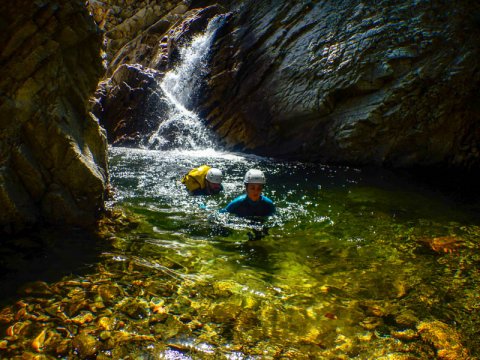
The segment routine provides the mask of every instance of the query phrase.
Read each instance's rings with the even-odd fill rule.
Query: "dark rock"
[[[306,160],[344,163],[389,165],[393,166],[440,165],[474,167],[479,165],[480,115],[478,97],[480,86],[478,22],[480,4],[468,1],[434,3],[427,1],[403,3],[387,0],[370,4],[347,0],[339,2],[245,2],[243,9],[230,21],[228,33],[216,41],[210,77],[210,91],[204,93],[202,113],[231,148],[269,155]]]
[[[429,166],[471,169],[478,167],[480,160],[480,107],[478,100],[480,77],[478,58],[480,49],[478,36],[480,4],[465,0],[453,3],[422,0],[401,4],[391,0],[368,3],[352,0],[334,2],[246,1],[239,2],[224,1],[220,7],[212,1],[192,1],[187,12],[182,4],[165,12],[154,20],[148,16],[134,36],[130,30],[120,34],[132,21],[119,20],[120,25],[109,26],[119,37],[122,47],[109,47],[120,50],[110,54],[109,76],[122,64],[136,64],[165,72],[176,65],[179,48],[205,27],[214,14],[231,12],[222,28],[217,32],[212,51],[208,86],[203,86],[197,95],[198,111],[212,129],[218,133],[228,148],[272,156],[311,161],[335,163],[382,165],[397,167]],[[132,11],[132,19],[137,19],[142,10]]]
[[[158,118],[164,117],[167,110],[166,106],[162,106],[164,96],[161,88],[157,85],[156,78],[160,75],[151,69],[145,69],[140,65],[121,65],[109,79],[101,83],[97,91],[97,100],[92,112],[97,116],[107,132],[109,142],[116,145],[132,146],[139,145],[143,140],[145,136],[155,130],[158,125]]]
[[[103,198],[107,181],[106,142],[104,133],[96,120],[87,113],[88,98],[93,93],[99,78],[103,71],[99,54],[102,40],[82,1],[52,1],[35,2],[22,0],[15,2],[2,2],[1,9],[0,65],[0,155],[0,231],[15,232],[40,222],[73,224],[87,226],[94,223],[97,211],[103,207]]]

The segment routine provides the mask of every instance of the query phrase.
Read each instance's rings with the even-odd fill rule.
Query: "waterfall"
[[[203,123],[197,114],[192,110],[195,105],[195,99],[205,79],[208,69],[208,59],[210,47],[216,31],[223,22],[225,15],[221,15],[213,18],[209,23],[205,32],[192,40],[190,44],[180,49],[180,60],[178,66],[167,73],[158,85],[158,91],[163,94],[163,99],[168,107],[167,116],[161,120],[158,129],[148,138],[148,147],[156,149],[189,149],[212,148],[215,143],[215,135]]]

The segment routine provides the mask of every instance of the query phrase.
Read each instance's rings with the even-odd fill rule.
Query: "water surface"
[[[165,151],[140,149],[110,148],[111,183],[115,194],[110,205],[126,211],[134,221],[123,221],[124,227],[103,228],[106,239],[93,239],[77,233],[38,234],[44,245],[40,250],[27,238],[12,241],[3,251],[2,267],[8,269],[9,277],[2,276],[4,285],[34,281],[19,288],[15,298],[4,292],[0,321],[2,358],[129,359],[344,359],[425,359],[438,358],[472,359],[478,357],[479,297],[478,213],[455,200],[389,172],[289,162],[206,149]],[[277,214],[263,223],[253,222],[217,211],[243,192],[242,176],[251,167],[262,169],[267,175],[265,194],[276,202]],[[180,182],[181,176],[193,167],[206,163],[220,168],[225,172],[224,193],[209,197],[189,195]],[[34,246],[21,262],[13,260],[16,247]],[[28,270],[28,276],[20,276],[21,269]],[[41,259],[31,261],[35,252]]]
[[[225,354],[238,348],[243,355],[275,357],[277,353],[292,356],[338,356],[347,352],[365,358],[415,349],[417,353],[428,352],[431,347],[417,332],[415,347],[410,338],[402,344],[403,332],[415,331],[421,323],[437,331],[435,320],[449,326],[444,332],[459,331],[467,349],[476,354],[474,325],[478,322],[473,313],[478,306],[478,257],[475,252],[479,235],[478,215],[445,196],[404,180],[390,172],[275,161],[271,159],[206,150],[161,152],[115,148],[111,152],[112,182],[117,190],[117,201],[143,218],[142,228],[119,242],[127,254],[172,267],[179,282],[177,292],[183,295],[184,304],[170,304],[183,316],[206,325],[186,342],[198,345],[204,342],[209,349]],[[219,215],[217,211],[243,191],[243,174],[251,167],[262,169],[267,175],[265,194],[274,200],[277,206],[277,214],[262,225],[228,215]],[[210,197],[191,197],[178,181],[190,168],[204,163],[220,167],[226,175],[223,194]],[[182,342],[182,337],[173,337],[170,342]],[[435,246],[437,238],[444,247]],[[251,241],[255,234],[261,239]]]
[[[215,17],[205,32],[180,51],[180,63],[159,82],[157,92],[164,94],[165,119],[154,112],[149,120],[158,122],[158,129],[142,141],[149,149],[111,148],[109,166],[114,197],[109,205],[128,214],[129,220],[116,210],[103,222],[101,239],[78,230],[48,231],[4,241],[0,254],[2,291],[0,317],[0,358],[19,359],[234,359],[472,359],[478,357],[480,283],[478,241],[480,234],[478,204],[476,210],[451,197],[391,172],[290,162],[220,151],[214,135],[194,112],[196,96],[208,77],[208,50],[213,36],[225,20],[223,15]],[[245,190],[241,179],[250,167],[264,170],[268,180],[264,193],[276,202],[277,214],[260,223],[217,212]],[[224,193],[209,197],[191,197],[179,181],[187,171],[204,163],[221,168],[225,174]]]

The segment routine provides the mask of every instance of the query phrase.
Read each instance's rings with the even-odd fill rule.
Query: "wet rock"
[[[0,323],[3,324],[7,324],[13,321],[14,319],[14,313],[11,307],[6,307],[0,311]]]
[[[84,333],[78,335],[73,338],[72,343],[73,347],[80,357],[81,358],[86,358],[94,355],[97,353],[99,344],[98,344],[96,339],[92,336]]]
[[[478,27],[479,4],[468,1],[432,5],[426,1],[399,4],[389,0],[367,4],[346,0],[335,3],[251,2],[231,18],[222,36],[218,37],[212,48],[213,54],[208,91],[204,92],[201,113],[232,149],[307,160],[364,164],[378,164],[398,166],[431,165],[478,166],[480,159],[478,144],[480,133],[478,128],[479,114],[475,104],[480,85],[479,65],[476,60],[480,54],[479,38],[474,36]],[[452,97],[451,89],[457,89]]]
[[[154,328],[155,334],[161,336],[162,339],[166,340],[174,337],[181,333],[188,332],[189,330],[188,326],[184,324],[180,321],[174,317],[170,316],[164,324],[155,324]]]
[[[43,329],[37,337],[33,340],[32,345],[31,345],[34,350],[38,352],[42,352],[43,350],[46,337],[47,329]]]
[[[463,244],[463,239],[455,236],[440,236],[442,237],[426,238],[421,238],[419,241],[424,244],[432,250],[438,253],[452,253],[457,251]]]
[[[159,124],[158,119],[164,117],[167,110],[162,89],[156,86],[156,79],[160,75],[152,70],[146,69],[139,65],[121,65],[108,80],[101,82],[96,94],[97,99],[92,111],[106,129],[109,143],[120,145],[136,145],[141,144],[146,136],[156,130]]]
[[[410,289],[410,288],[407,281],[402,279],[396,279],[393,284],[393,288],[395,289],[395,297],[400,298],[404,297],[408,292]]]
[[[95,316],[92,313],[85,311],[71,319],[72,323],[79,325],[84,325],[85,323],[89,323],[94,321],[95,320]]]
[[[235,293],[239,293],[241,289],[241,285],[235,282],[231,281],[225,281],[227,280],[223,281],[216,281],[213,285],[213,293],[217,296],[224,297],[228,297],[234,294]]]
[[[168,314],[166,313],[160,313],[158,314],[154,314],[149,317],[150,322],[151,324],[158,323],[163,323],[167,320],[168,316]]]
[[[360,307],[364,310],[367,315],[371,316],[380,317],[385,316],[388,312],[387,306],[385,305],[380,304],[374,301],[365,301],[360,304]]]
[[[100,332],[99,336],[101,340],[105,341],[111,338],[112,334],[110,331],[104,331]]]
[[[457,331],[441,321],[428,321],[426,322],[421,322],[417,327],[419,333],[422,340],[434,346],[437,351],[438,359],[466,359],[470,359],[468,351],[463,347],[461,338]]]
[[[19,321],[10,326],[6,329],[6,334],[9,336],[24,335],[27,333],[29,333],[32,323],[31,321]]]
[[[397,339],[405,341],[410,341],[415,339],[419,336],[417,332],[412,329],[406,329],[408,330],[403,330],[399,331],[393,330],[390,332],[391,336]]]
[[[383,321],[381,318],[375,317],[367,317],[360,322],[360,326],[367,330],[373,330],[383,325]]]
[[[115,319],[116,318],[103,316],[104,317],[100,317],[97,322],[97,326],[101,329],[105,330],[110,331],[115,329],[116,321]]]
[[[70,301],[67,305],[65,310],[66,314],[70,317],[73,317],[77,315],[81,310],[86,309],[87,309],[89,305],[89,301],[85,298],[86,294],[82,289],[80,292],[80,296],[75,296],[74,298],[70,299]]]
[[[120,310],[131,318],[138,320],[143,319],[149,316],[150,312],[150,308],[148,303],[144,300],[139,298],[135,299],[136,298],[127,298],[116,305]]]
[[[61,355],[65,355],[70,349],[71,344],[71,340],[69,339],[65,339],[60,341],[59,342],[56,346],[55,351],[56,354]]]
[[[0,196],[2,207],[0,214],[0,232],[16,232],[40,222],[59,224],[92,225],[99,210],[103,208],[103,197],[107,181],[106,152],[106,138],[97,121],[88,114],[88,98],[92,95],[102,73],[100,53],[101,37],[82,2],[77,0],[65,3],[54,0],[39,2],[23,0],[15,3],[2,2],[0,8],[3,18],[8,19],[2,28],[0,61],[2,65],[0,72],[0,126],[2,130],[0,137]]]
[[[40,297],[42,296],[47,297],[52,295],[53,293],[52,289],[51,289],[47,283],[38,281],[39,282],[30,283],[23,286],[19,291],[21,294],[29,296]]]
[[[419,321],[414,312],[410,310],[407,310],[403,311],[395,317],[395,322],[399,325],[403,327],[410,328],[414,328],[415,326]]]
[[[35,354],[30,352],[26,352],[22,355],[21,359],[24,360],[50,360],[51,358],[46,355],[40,354]]]
[[[98,286],[97,291],[104,303],[108,305],[111,305],[117,301],[117,300],[122,294],[123,293],[121,289],[118,285],[112,284],[107,284]]]

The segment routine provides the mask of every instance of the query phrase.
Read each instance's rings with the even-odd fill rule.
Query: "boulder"
[[[163,118],[168,110],[164,100],[164,95],[156,80],[161,74],[151,69],[145,68],[140,65],[129,65],[125,64],[118,67],[112,76],[99,84],[96,94],[96,102],[92,112],[99,118],[107,133],[109,143],[116,145],[131,146],[137,146],[143,142],[146,136],[158,128],[159,118]]]

